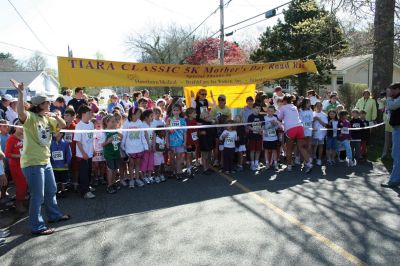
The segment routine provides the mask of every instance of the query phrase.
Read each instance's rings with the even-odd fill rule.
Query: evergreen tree
[[[335,16],[318,6],[314,0],[293,0],[286,11],[283,12],[284,16],[284,21],[279,20],[275,26],[267,28],[260,38],[260,47],[251,54],[250,59],[255,62],[266,62],[306,58],[314,60],[320,74],[311,74],[305,73],[296,76],[291,78],[298,90],[299,94],[304,94],[308,88],[315,88],[320,84],[326,84],[330,82],[328,73],[330,69],[333,69],[332,58],[340,53],[346,46],[344,35]]]

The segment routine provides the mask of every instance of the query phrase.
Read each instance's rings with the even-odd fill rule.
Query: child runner
[[[244,125],[240,125],[236,127],[236,131],[238,136],[238,140],[236,143],[237,163],[237,170],[239,171],[243,171],[244,155],[246,151],[247,137],[246,127]],[[240,115],[236,116],[236,123],[243,123],[242,117],[243,116]]]
[[[94,155],[92,160],[93,164],[94,174],[94,178],[95,182],[92,184],[97,185],[99,181],[104,182],[106,174],[106,169],[103,144],[106,140],[106,137],[104,133],[104,132],[99,131],[103,129],[103,116],[99,115],[98,115],[95,120],[94,124],[95,128],[95,129],[100,132],[94,132]]]
[[[123,137],[121,147],[124,152],[129,155],[129,168],[130,176],[129,187],[134,189],[135,184],[140,187],[144,186],[144,182],[140,178],[140,164],[143,157],[144,151],[149,149],[145,136],[144,131],[123,131]],[[138,129],[142,128],[142,121],[139,119],[142,113],[140,108],[133,107],[129,109],[128,116],[128,121],[125,122],[124,129]]]
[[[228,126],[222,133],[219,140],[223,141],[224,148],[223,151],[223,170],[224,170],[226,174],[233,173],[235,173],[234,164],[234,158],[236,145],[235,142],[236,142],[238,138],[237,133],[234,127],[232,126]],[[227,122],[228,124],[232,124],[235,122],[232,120],[228,120]]]
[[[76,143],[74,140],[74,134],[71,132],[66,132],[64,135],[64,140],[70,144],[72,155],[70,170],[71,168],[71,181],[76,192],[78,189],[78,177],[79,163],[76,157]],[[73,130],[76,128],[76,124],[75,120],[76,118],[76,114],[73,108],[67,108],[64,113],[64,119],[66,123],[66,127],[65,129],[69,130]]]
[[[156,136],[154,159],[155,173],[155,179],[156,183],[167,181],[166,180],[164,173],[164,166],[165,162],[163,153],[167,150],[166,135],[166,131],[164,130],[158,130],[154,132]],[[161,125],[156,128],[164,128]]]
[[[275,112],[275,107],[272,105],[270,105],[267,110],[267,114],[264,118],[265,123],[264,128],[264,138],[263,136],[265,155],[266,165],[266,169],[269,169],[272,164],[275,168],[275,170],[279,170],[278,164],[277,151],[278,141],[277,130],[280,123],[279,123],[278,119],[274,116]]]
[[[328,112],[328,123],[327,127],[328,131],[327,132],[326,145],[326,149],[327,161],[329,165],[334,165],[335,163],[335,158],[337,151],[337,141],[338,127],[338,123],[337,114],[335,110],[332,110]]]
[[[186,133],[186,161],[187,173],[189,176],[193,176],[192,169],[192,160],[195,159],[195,155],[198,143],[198,133],[197,129],[188,129]],[[196,109],[191,107],[189,107],[186,111],[186,115],[187,117],[186,122],[187,126],[196,126],[197,124],[196,118],[197,116]]]
[[[323,130],[327,126],[328,120],[327,115],[323,112],[322,111],[322,103],[320,102],[316,102],[314,107],[313,122],[313,151],[312,156],[313,158],[316,154],[318,149],[318,156],[316,162],[317,165],[320,166],[322,165],[322,158],[324,145],[324,141],[326,134],[327,130]]]
[[[215,128],[201,128],[203,129],[199,129],[198,133],[199,137],[199,146],[201,155],[201,159],[203,170],[203,174],[208,175],[212,174],[212,170],[210,169],[211,165],[211,155],[213,148],[214,150],[215,141],[217,133]],[[212,125],[212,120],[211,115],[207,112],[203,112],[199,115],[203,125]]]
[[[16,190],[16,200],[15,205],[17,213],[23,213],[27,211],[24,205],[27,190],[27,186],[26,179],[22,172],[20,162],[21,152],[23,148],[23,128],[10,127],[9,130],[10,135],[6,142],[4,155],[8,158],[8,162],[11,170],[11,176],[14,182]],[[20,126],[21,124],[17,118],[14,124]]]
[[[74,138],[77,147],[76,152],[76,156],[79,163],[79,189],[82,196],[86,199],[92,199],[96,196],[91,192],[94,192],[94,189],[90,187],[91,174],[92,170],[93,144],[93,132],[86,132],[84,133],[75,133]],[[76,126],[76,130],[94,130],[94,125],[90,120],[92,115],[90,107],[86,105],[81,105],[78,110],[78,116],[81,120]]]
[[[348,166],[354,166],[351,148],[350,142],[351,138],[351,134],[350,133],[349,128],[351,128],[351,124],[348,120],[348,112],[346,111],[340,111],[339,116],[338,129],[340,129],[340,131],[338,135],[337,140],[339,151],[341,147],[342,148],[346,151],[346,156],[348,160]]]
[[[69,180],[69,166],[71,162],[72,154],[71,149],[68,142],[64,140],[64,134],[59,132],[53,135],[55,136],[52,138],[51,147],[50,145],[51,156],[50,158],[56,182],[59,184],[59,188],[58,195],[60,197],[65,197],[65,190],[66,192],[65,186]]]
[[[184,151],[184,147],[186,146],[186,130],[182,129],[173,129],[169,131],[169,145],[171,152],[171,163],[174,167],[177,180],[183,178],[182,173],[182,155]],[[167,127],[173,127],[186,126],[186,120],[180,116],[182,112],[180,105],[174,105],[172,108],[172,116],[168,118],[167,123]]]
[[[361,158],[361,154],[360,150],[362,138],[362,132],[361,128],[365,127],[364,123],[363,122],[360,118],[360,114],[358,109],[353,109],[351,113],[351,118],[350,122],[353,129],[358,128],[358,130],[351,130],[350,135],[351,133],[351,142],[350,142],[353,154],[353,159],[355,165]]]
[[[261,106],[256,102],[253,106],[253,112],[248,118],[247,122],[252,124],[248,127],[249,131],[249,144],[251,164],[251,170],[256,172],[259,168],[259,159],[263,146],[263,129],[262,131],[263,126],[264,116],[260,114]]]
[[[149,149],[145,151],[144,152],[143,158],[141,162],[141,171],[143,175],[144,181],[148,184],[154,183],[155,181],[151,175],[154,170],[154,160],[155,144],[155,140],[154,133],[152,130],[148,130],[144,132],[147,143]],[[153,120],[153,112],[151,109],[147,109],[141,114],[142,126],[144,128],[150,128]]]
[[[120,146],[122,135],[116,131],[112,132],[105,132],[104,134],[106,139],[102,144],[107,167],[107,193],[114,194],[118,188],[116,183],[115,185],[116,178],[116,174],[119,167],[121,156],[120,150]],[[103,128],[113,130],[117,128],[117,122],[116,118],[112,115],[108,115],[103,118]]]
[[[304,130],[304,143],[305,147],[309,154],[311,154],[312,149],[313,121],[313,112],[311,108],[311,102],[308,98],[304,98],[300,106],[299,115],[300,115],[300,119],[302,122]],[[295,162],[295,163],[299,165],[301,164],[300,157],[296,155]]]
[[[293,149],[294,141],[297,140],[297,146],[306,163],[305,166],[305,172],[308,173],[310,172],[313,166],[311,162],[310,157],[307,151],[304,146],[304,130],[300,120],[298,111],[296,106],[291,103],[293,99],[291,95],[284,95],[282,106],[278,109],[278,117],[283,123],[287,138],[288,138],[286,147],[287,149],[287,170],[292,172],[292,153]]]

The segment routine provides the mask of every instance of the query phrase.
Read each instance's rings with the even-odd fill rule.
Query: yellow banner
[[[246,98],[249,96],[255,97],[255,92],[256,84],[248,84],[250,85],[226,86],[205,86],[207,87],[200,86],[188,87],[184,87],[184,95],[186,100],[187,106],[190,106],[192,102],[196,97],[197,93],[200,89],[205,89],[207,92],[207,96],[206,98],[210,104],[218,104],[217,100],[218,96],[222,94],[226,96],[226,105],[231,108],[243,108],[246,104]]]
[[[81,87],[132,86],[156,86],[165,87],[208,86],[224,86],[246,84],[262,83],[268,80],[277,79],[296,74],[307,72],[317,73],[317,69],[313,60],[304,61],[300,60],[284,61],[261,64],[239,65],[184,65],[162,64],[152,64],[119,62],[100,60],[62,57],[58,57],[58,63],[59,79],[62,87]]]

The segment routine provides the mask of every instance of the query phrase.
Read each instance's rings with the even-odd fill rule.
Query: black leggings
[[[233,171],[234,169],[234,162],[235,148],[228,148],[224,147],[223,154],[223,167],[224,171]]]

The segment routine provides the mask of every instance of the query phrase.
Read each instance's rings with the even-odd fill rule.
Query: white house
[[[59,84],[57,80],[53,77],[49,75],[44,71],[18,71],[14,72],[0,72],[0,94],[10,94],[16,98],[17,92],[13,87],[9,79],[14,79],[20,82],[24,82],[25,87],[26,91],[26,96],[27,100],[36,95],[44,94],[50,97],[55,98],[59,95]]]
[[[333,64],[335,65],[336,69],[330,71],[331,73],[331,84],[326,86],[328,91],[337,90],[342,84],[347,83],[359,83],[368,85],[370,88],[372,84],[373,62],[373,58],[372,54],[358,56],[346,57],[334,60]],[[393,76],[393,82],[400,82],[400,66],[394,63]]]

